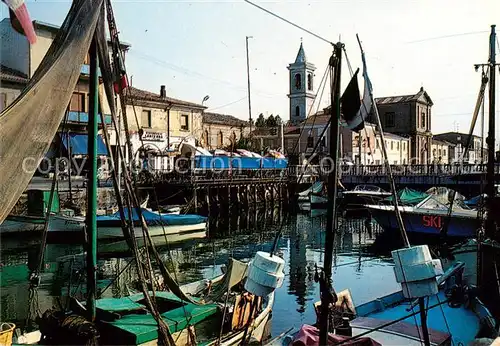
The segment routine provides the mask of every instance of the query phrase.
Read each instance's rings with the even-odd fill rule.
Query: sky
[[[153,0],[149,1],[115,0],[113,6],[121,40],[131,44],[126,60],[127,71],[135,87],[159,93],[160,85],[166,85],[168,96],[198,103],[208,94],[210,98],[204,103],[210,111],[232,115],[248,120],[247,80],[245,38],[250,35],[249,46],[252,114],[255,119],[259,113],[279,115],[284,119],[289,119],[289,78],[287,66],[294,61],[302,39],[308,62],[316,64],[315,89],[319,86],[332,50],[329,44],[274,17],[241,0],[213,1]],[[418,0],[364,0],[310,0],[266,1],[254,0],[257,4],[333,42],[342,41],[345,45],[349,61],[353,69],[361,67],[361,57],[355,34],[359,34],[366,56],[368,72],[373,85],[375,97],[414,94],[423,86],[433,101],[432,132],[437,133],[456,130],[468,131],[480,85],[481,73],[474,70],[474,64],[487,62],[490,24],[500,24],[500,2],[496,0]],[[32,19],[61,25],[70,5],[69,1],[30,0],[26,2]],[[320,109],[328,104],[328,88],[320,102],[318,97],[313,110]],[[342,80],[345,88],[351,76],[345,59]],[[7,6],[0,4],[1,18],[8,16]],[[479,125],[475,133],[480,134]]]

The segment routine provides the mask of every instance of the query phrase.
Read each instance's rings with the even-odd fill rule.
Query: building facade
[[[391,133],[410,138],[410,162],[417,164],[425,164],[430,162],[432,158],[431,151],[432,140],[431,123],[432,110],[433,103],[426,91],[421,87],[418,93],[412,95],[394,96],[377,98],[376,102],[384,132]],[[372,113],[370,121],[375,122],[374,116]]]
[[[291,64],[287,67],[289,71],[289,95],[288,93],[290,109],[290,122],[293,124],[297,124],[305,120],[314,102],[315,97],[314,88],[314,72],[316,68],[315,65],[307,61],[302,42],[301,44],[294,63]]]
[[[3,76],[9,75],[7,79],[2,78],[1,103],[1,107],[5,108],[18,96],[28,81],[34,74],[53,42],[59,30],[58,26],[38,21],[33,22],[34,29],[37,36],[37,43],[31,46],[25,36],[19,33],[12,27],[9,18],[4,18],[0,23],[0,34],[2,41],[0,52]],[[46,156],[50,161],[59,156],[70,157],[74,160],[83,159],[87,152],[75,149],[87,147],[81,145],[86,139],[86,131],[89,115],[89,59],[88,54],[82,63],[79,77],[63,120]],[[111,116],[107,102],[101,99],[99,103],[99,113],[104,113],[106,124],[111,124]],[[105,156],[107,152],[101,137],[98,137],[98,154]],[[123,58],[131,45],[122,43]],[[81,171],[76,167],[72,167],[74,172]],[[39,172],[46,172],[44,168],[40,167]],[[99,116],[98,123],[102,122]],[[47,164],[44,159],[43,164]]]
[[[435,136],[432,140],[432,147],[431,153],[432,161],[430,162],[437,164],[446,164],[451,163],[450,158],[450,154],[456,152],[449,147],[455,146],[453,144],[446,141],[438,140]]]
[[[299,126],[293,128],[289,128],[285,133],[285,147],[288,154],[303,154],[307,158],[311,157],[313,150],[318,158],[329,154],[330,132],[328,122],[330,116],[328,108],[308,118]],[[354,132],[343,126],[339,127],[339,141],[341,157],[344,162],[348,162],[365,165],[380,165],[384,163],[382,149],[380,133],[376,130],[376,125],[369,123],[365,123],[365,128],[359,132]],[[390,133],[384,133],[384,136],[389,164],[409,164],[410,139]],[[316,152],[313,149],[317,146]]]
[[[157,170],[169,170],[173,168],[173,157],[179,153],[181,143],[197,145],[202,135],[203,130],[202,123],[202,113],[206,107],[196,103],[177,99],[166,96],[166,88],[161,85],[159,94],[132,87],[128,88],[125,95],[128,128],[132,146],[132,152],[126,151],[127,159],[133,158],[137,161],[148,156],[148,169]],[[124,144],[125,130],[121,123],[119,133],[122,138],[120,142]],[[111,141],[113,145],[118,145],[114,136]]]
[[[200,144],[205,148],[210,149],[208,150],[227,148],[241,139],[248,136],[250,128],[249,127],[249,122],[240,119],[230,115],[207,112],[203,112],[202,125],[203,131]]]
[[[4,110],[9,105],[17,98],[25,87],[28,82],[28,78],[26,74],[22,73],[22,72],[8,67],[1,64],[0,67],[0,112]]]
[[[450,144],[450,146],[454,146],[451,155],[449,155],[449,163],[460,162],[464,157],[464,161],[471,164],[478,163],[486,163],[487,161],[486,146],[483,146],[483,141],[480,136],[472,135],[472,136],[468,152],[465,152],[465,148],[470,135],[457,132],[445,132],[447,133],[436,134],[433,138],[440,141],[444,141]]]

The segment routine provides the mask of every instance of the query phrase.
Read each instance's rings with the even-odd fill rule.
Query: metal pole
[[[495,174],[494,170],[495,166],[495,84],[496,52],[495,48],[496,40],[495,25],[491,25],[490,44],[490,56],[489,60],[490,66],[489,91],[489,113],[488,146],[487,180],[486,192],[488,196],[488,215],[486,231],[486,235],[493,238],[495,234],[494,223],[492,216],[496,212],[493,209],[493,199],[495,196]]]
[[[247,69],[247,75],[248,95],[248,100],[249,118],[250,134],[251,136],[252,128],[252,121],[251,102],[250,81],[249,59],[248,39],[253,37],[251,36],[246,36],[246,51]]]
[[[481,164],[484,164],[484,158],[485,160],[484,153],[484,144],[485,140],[484,135],[484,129],[485,123],[484,125],[485,111],[485,100],[484,95],[482,100],[481,107]]]
[[[393,200],[393,204],[395,208],[396,217],[398,225],[399,226],[403,242],[405,247],[410,247],[410,243],[404,225],[399,208],[399,204],[398,197],[395,184],[393,177],[391,168],[388,160],[384,134],[381,123],[377,105],[376,106],[376,101],[373,95],[373,90],[369,88],[370,95],[373,107],[376,120],[376,124],[380,133],[381,149],[382,149],[383,157],[384,162],[391,188],[391,191]],[[362,48],[361,43],[358,36],[358,42],[362,53],[364,56],[364,52]]]
[[[426,313],[425,302],[425,298],[421,297],[420,299],[419,297],[419,306],[421,321],[422,332],[424,340],[424,345],[426,346],[430,346],[430,342],[428,330],[427,326]]]
[[[329,298],[332,294],[332,282],[331,284],[333,255],[336,227],[336,200],[338,180],[338,156],[339,136],[341,69],[342,48],[343,44],[339,42],[334,47],[334,54],[330,59],[331,85],[332,85],[331,96],[330,146],[330,157],[332,160],[333,170],[328,177],[328,195],[327,226],[325,236],[325,255],[323,273],[324,275],[322,284],[320,281],[321,299],[320,330],[320,345],[327,345],[329,326],[329,320],[330,304],[333,303]]]
[[[87,302],[86,307],[88,314],[88,319],[93,322],[96,315],[96,307],[95,303],[96,295],[97,239],[96,210],[97,208],[97,144],[98,122],[98,80],[97,67],[98,63],[97,52],[97,45],[95,39],[92,39],[89,51],[90,59],[90,76],[89,89],[90,93],[89,104],[88,145],[88,158],[90,162],[88,174],[87,193],[87,212],[86,216],[87,240]]]

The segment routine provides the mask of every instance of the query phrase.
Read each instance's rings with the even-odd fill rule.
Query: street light
[[[207,95],[203,98],[202,103],[202,107],[204,103],[204,102],[208,100],[210,97],[211,96]]]

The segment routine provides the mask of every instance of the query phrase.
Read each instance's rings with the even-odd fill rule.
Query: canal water
[[[218,276],[230,256],[242,260],[250,259],[256,251],[268,251],[271,247],[277,230],[282,229],[283,233],[279,243],[278,252],[286,261],[284,285],[277,290],[273,312],[272,334],[276,335],[292,327],[298,328],[304,323],[314,323],[316,318],[313,305],[319,298],[319,286],[314,280],[315,266],[321,267],[324,259],[324,232],[327,216],[306,214],[288,215],[278,210],[257,211],[240,215],[211,218],[207,237],[184,241],[176,244],[166,244],[163,239],[156,240],[161,252],[180,283]],[[70,294],[79,299],[84,298],[83,246],[72,244],[48,244],[43,263],[43,271],[35,299],[30,300],[28,292],[28,277],[30,271],[38,260],[39,237],[5,238],[1,241],[0,321],[11,321],[23,326],[29,310],[42,312],[51,307],[66,304],[56,298]],[[333,280],[336,291],[349,289],[355,304],[360,304],[395,291],[400,288],[394,278],[392,261],[388,256],[375,253],[373,244],[381,232],[378,226],[362,219],[341,219],[336,234]],[[128,265],[131,257],[122,251],[126,248],[122,242],[100,247],[103,258],[99,258],[98,287],[104,298],[123,295],[137,287],[135,272]]]

